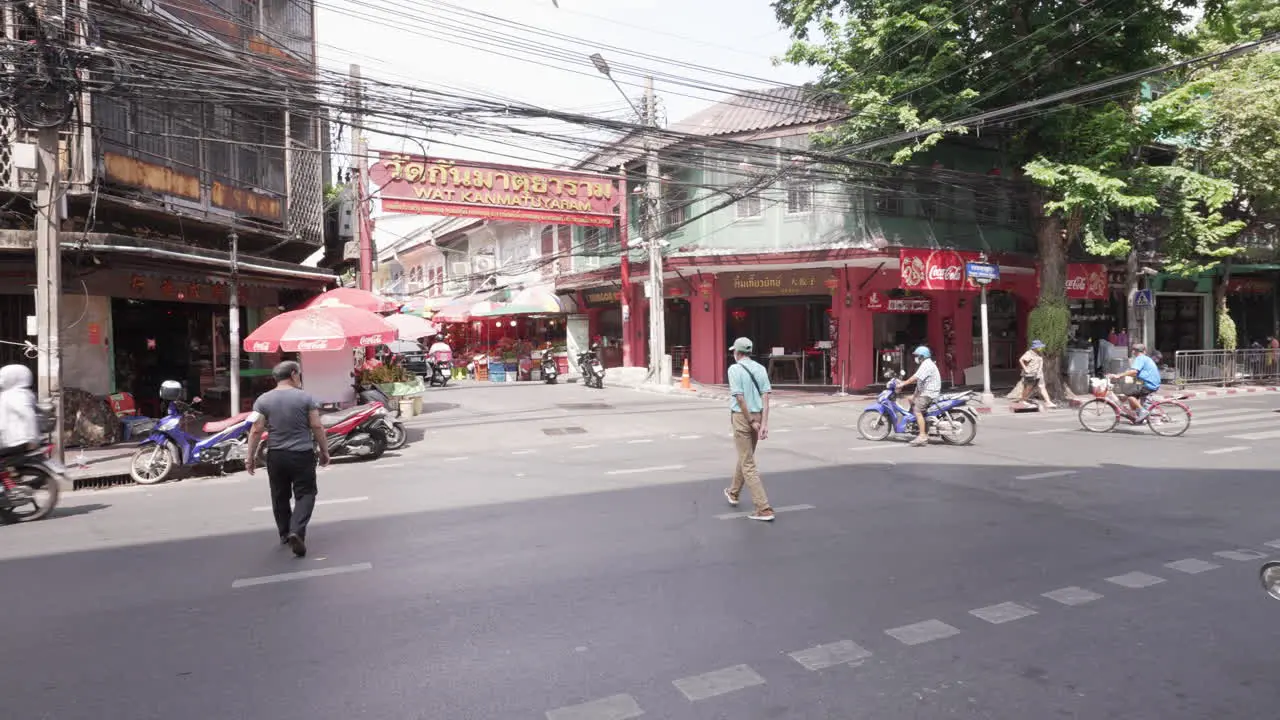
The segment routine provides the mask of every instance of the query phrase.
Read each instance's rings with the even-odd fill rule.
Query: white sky
[[[317,30],[321,65],[344,71],[350,63],[359,63],[365,76],[523,101],[545,107],[622,118],[627,107],[619,91],[592,67],[587,55],[600,51],[614,68],[614,76],[633,99],[640,98],[644,71],[684,76],[709,84],[745,89],[804,82],[814,77],[807,68],[774,67],[771,60],[787,47],[787,36],[779,28],[767,0],[559,0],[559,10],[548,0],[418,0],[398,6],[393,0],[318,0]],[[723,97],[724,91],[684,87],[659,79],[655,86],[668,121],[677,121]],[[440,24],[465,23],[480,32],[516,34],[529,41],[552,45],[566,57],[550,59],[495,42],[487,51],[460,46],[458,42],[476,44],[473,38],[461,39]],[[529,30],[506,27],[459,13],[462,7],[547,31],[583,39],[575,43],[531,34]],[[672,59],[761,79],[729,78],[672,64]],[[482,154],[440,145],[426,148],[434,155],[479,159]],[[370,139],[374,149],[401,149],[402,140]],[[453,143],[476,144],[472,139],[440,137]],[[644,53],[653,58],[628,57],[621,49]],[[623,70],[620,65],[638,66],[636,71]],[[495,50],[524,58],[502,57]]]

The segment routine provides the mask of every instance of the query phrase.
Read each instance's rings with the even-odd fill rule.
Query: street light
[[[611,73],[611,69],[604,57],[599,53],[593,53],[589,57],[596,70],[611,81],[644,124],[646,116],[645,116],[621,87]]]

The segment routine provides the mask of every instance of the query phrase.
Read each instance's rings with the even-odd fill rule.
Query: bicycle
[[[1133,425],[1147,425],[1155,434],[1166,437],[1177,437],[1185,433],[1190,427],[1192,414],[1188,406],[1183,403],[1181,397],[1157,399],[1150,395],[1143,401],[1143,408],[1148,413],[1140,419],[1129,407],[1118,398],[1109,379],[1103,378],[1091,380],[1091,390],[1094,398],[1081,406],[1077,415],[1083,428],[1091,432],[1101,433],[1112,431],[1123,417]]]

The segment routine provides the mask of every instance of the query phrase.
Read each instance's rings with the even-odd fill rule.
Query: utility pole
[[[645,205],[647,228],[646,236],[649,258],[650,377],[653,382],[662,383],[668,380],[665,371],[665,317],[663,264],[659,233],[661,217],[661,192],[659,164],[652,131],[645,135],[646,174]],[[652,130],[658,126],[656,109],[653,77],[645,77],[644,124]]]
[[[367,197],[368,160],[367,142],[363,130],[363,97],[360,65],[353,63],[350,67],[350,75],[353,91],[353,141],[356,158],[356,194],[357,228],[359,244],[359,276],[358,287],[367,291],[373,291],[372,276],[373,253],[372,230],[370,220],[371,209],[369,205],[371,199]]]
[[[56,418],[53,435],[54,457],[59,462],[64,462],[64,412],[61,394],[60,306],[62,293],[59,232],[61,227],[63,197],[59,164],[59,129],[44,128],[39,130],[37,151],[38,177],[36,204],[36,312],[39,347],[37,366],[39,400],[53,405]]]
[[[229,417],[240,413],[241,401],[240,395],[241,385],[239,372],[241,346],[239,312],[238,283],[238,234],[233,230],[229,233],[231,281],[229,292],[229,317],[230,355],[229,370],[230,406]]]

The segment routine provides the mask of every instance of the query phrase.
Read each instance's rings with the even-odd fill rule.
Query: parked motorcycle
[[[940,395],[925,413],[927,435],[938,435],[945,443],[953,445],[968,445],[975,439],[977,428],[977,413],[966,404],[975,392],[966,391]],[[900,379],[892,378],[874,403],[866,407],[858,420],[857,428],[862,437],[868,440],[879,441],[885,440],[892,434],[918,435],[917,423],[911,410],[900,406],[896,400]]]
[[[545,384],[556,384],[558,380],[559,370],[553,350],[550,347],[543,350],[541,358],[541,371]]]
[[[597,354],[598,345],[592,345],[590,349],[579,354],[577,360],[580,371],[583,377],[583,381],[586,386],[602,389],[605,375],[603,366]]]
[[[202,401],[197,397],[189,404],[182,400],[182,385],[174,380],[161,383],[160,398],[169,403],[168,414],[158,422],[146,440],[141,443],[133,456],[130,466],[130,475],[134,482],[145,486],[167,481],[178,467],[203,464],[216,465],[220,473],[227,462],[247,460],[248,432],[259,415],[254,412],[241,413],[219,421],[206,422],[203,426],[204,438],[190,434],[183,427],[184,421],[196,415],[193,408]]]
[[[7,523],[28,522],[45,518],[57,505],[60,494],[60,482],[68,481],[65,468],[52,458],[52,444],[47,442],[35,449],[11,453],[0,457],[0,521]],[[47,437],[53,431],[56,418],[52,406],[41,404],[38,408],[39,431]]]
[[[1263,588],[1273,598],[1280,600],[1280,561],[1269,561],[1261,567],[1259,575]]]
[[[388,446],[385,428],[390,414],[381,402],[372,402],[341,411],[322,414],[321,418],[330,457],[351,456],[375,460],[383,455]],[[258,465],[265,467],[268,452],[266,439],[270,433],[264,433],[258,447]]]
[[[394,418],[399,418],[401,414],[399,407],[393,404],[388,396],[374,385],[356,385],[357,395],[361,404],[380,403],[394,413]],[[403,423],[398,420],[393,420],[390,414],[383,418],[383,431],[386,437],[388,450],[397,450],[407,445],[407,435]]]

